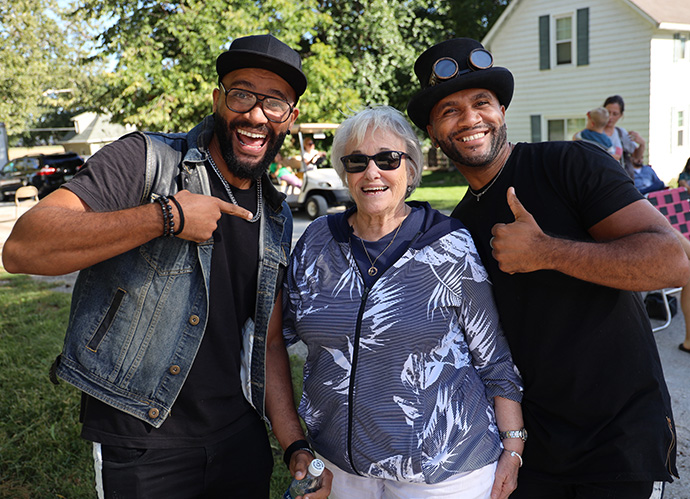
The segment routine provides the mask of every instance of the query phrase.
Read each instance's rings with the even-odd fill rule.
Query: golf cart
[[[302,188],[287,186],[283,191],[287,196],[287,203],[293,210],[304,209],[312,220],[326,214],[329,207],[342,206],[350,206],[352,202],[349,192],[334,169],[330,167],[316,167],[312,165],[307,165],[304,160],[304,134],[312,135],[316,139],[325,137],[325,131],[333,131],[338,128],[339,124],[321,123],[306,123],[293,125],[290,132],[298,137],[301,154],[285,160],[302,179]]]

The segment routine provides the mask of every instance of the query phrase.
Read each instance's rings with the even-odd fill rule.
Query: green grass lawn
[[[465,194],[467,187],[467,183],[464,177],[460,173],[455,170],[450,171],[444,170],[425,170],[423,174],[421,186],[410,196],[410,200],[428,201],[433,208],[449,213],[452,211]]]
[[[78,499],[95,497],[91,443],[81,439],[79,417],[80,391],[63,382],[56,386],[49,381],[48,370],[61,349],[68,317],[70,294],[51,291],[55,284],[38,282],[25,275],[11,275],[0,271],[0,388],[0,498],[17,499],[42,499],[55,498]],[[271,434],[271,444],[274,454],[274,472],[271,482],[271,498],[280,498],[292,479],[282,460],[282,450]],[[294,355],[291,360],[295,393],[301,393],[302,361]]]

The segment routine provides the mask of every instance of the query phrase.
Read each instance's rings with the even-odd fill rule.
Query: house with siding
[[[73,117],[75,130],[62,139],[62,143],[66,151],[76,152],[84,158],[88,158],[105,145],[115,141],[123,135],[137,129],[134,126],[111,123],[109,115],[105,115],[92,112],[85,112]]]
[[[625,113],[618,126],[639,132],[647,141],[646,160],[666,183],[676,178],[690,156],[690,0],[517,0],[513,0],[481,42],[493,53],[496,65],[507,67],[515,77],[515,95],[506,114],[509,140],[531,142],[551,140],[571,140],[573,134],[584,127],[586,111],[602,105],[607,96],[618,94],[625,99]]]

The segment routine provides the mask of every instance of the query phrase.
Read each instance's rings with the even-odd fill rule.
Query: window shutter
[[[589,64],[589,9],[587,8],[577,9],[577,65],[580,66]]]
[[[531,142],[534,143],[541,142],[541,115],[530,115],[531,135]]]
[[[540,70],[546,70],[550,69],[550,35],[549,31],[550,27],[550,15],[539,16],[539,50]]]

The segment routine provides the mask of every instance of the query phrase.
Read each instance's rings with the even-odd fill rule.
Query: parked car
[[[23,185],[27,185],[27,178],[28,174],[38,168],[38,164],[33,161],[29,161],[29,157],[24,157],[12,160],[5,164],[0,171],[0,201],[8,200],[12,198],[16,190]]]
[[[60,154],[33,155],[17,158],[5,164],[0,171],[0,201],[11,199],[18,188],[24,185],[35,185],[39,191],[39,196],[42,197],[57,189],[61,185],[71,178],[84,165],[84,161],[77,153],[64,153]]]
[[[43,197],[49,194],[66,182],[71,179],[84,164],[83,158],[75,153],[44,155],[36,157],[39,163],[39,167],[33,170],[28,177],[28,184],[36,186],[39,192],[39,197]]]

